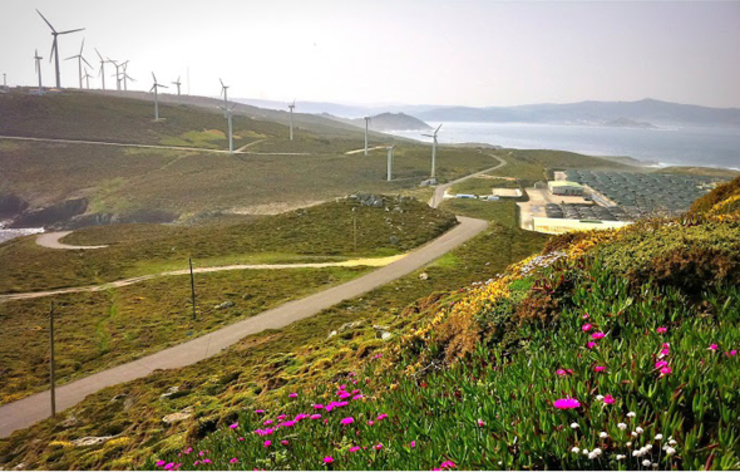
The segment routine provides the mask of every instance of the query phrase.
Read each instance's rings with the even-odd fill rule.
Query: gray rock
[[[161,395],[160,398],[168,398],[172,396],[174,394],[180,391],[178,386],[173,386],[175,387],[170,387],[167,391],[167,392]]]
[[[116,436],[102,436],[100,437],[85,437],[72,441],[73,447],[82,447],[95,446],[103,444],[112,439]]]
[[[193,413],[193,408],[189,407],[181,411],[167,415],[162,418],[162,421],[167,424],[173,424],[187,419],[191,417]]]
[[[229,300],[230,301],[227,301],[215,306],[215,309],[220,310],[227,309],[235,306],[235,304],[234,302]]]
[[[399,243],[400,242],[398,237],[394,235],[391,235],[389,239],[390,244],[394,245],[398,245]]]
[[[422,280],[427,280],[429,279],[429,275],[425,272],[423,272],[419,275],[419,279]]]

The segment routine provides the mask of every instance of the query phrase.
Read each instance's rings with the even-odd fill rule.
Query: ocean
[[[483,143],[518,149],[546,149],[570,151],[594,156],[628,156],[648,164],[664,166],[698,166],[740,169],[740,128],[677,128],[663,129],[620,128],[580,125],[561,125],[518,123],[491,123],[445,122],[438,135],[438,143]],[[422,137],[419,131],[393,131],[392,134],[431,143],[431,138]],[[428,123],[436,128],[440,123]]]

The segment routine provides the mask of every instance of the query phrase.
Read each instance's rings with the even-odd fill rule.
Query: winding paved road
[[[158,369],[169,369],[183,367],[213,356],[247,336],[268,329],[278,329],[294,322],[314,315],[327,308],[370,291],[418,269],[472,238],[487,228],[489,222],[459,216],[460,224],[445,234],[398,260],[369,274],[297,301],[293,301],[200,337],[134,361],[101,372],[70,383],[56,389],[57,408],[60,412],[82,401],[85,397],[106,387],[144,377]],[[0,407],[0,437],[6,437],[16,430],[28,427],[50,415],[50,391],[45,391]]]
[[[440,204],[444,201],[444,196],[447,190],[452,186],[465,180],[479,176],[500,168],[507,165],[507,161],[493,154],[486,154],[498,160],[499,164],[495,166],[457,179],[444,184],[439,185],[435,187],[434,192],[428,204],[433,208],[438,208]]]
[[[41,233],[36,239],[36,244],[40,246],[52,249],[73,250],[86,250],[99,249],[108,247],[107,245],[89,246],[77,246],[61,243],[59,240],[72,233],[72,231],[64,231],[60,232]]]

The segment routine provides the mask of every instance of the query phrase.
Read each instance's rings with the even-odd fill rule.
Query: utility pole
[[[189,259],[190,274],[191,284],[191,290],[192,310],[192,314],[193,320],[196,320],[196,300],[194,284],[194,276],[193,271],[192,260],[190,257]]]
[[[50,381],[51,387],[50,391],[51,395],[51,416],[55,418],[56,412],[55,389],[55,350],[54,327],[54,305],[51,301],[49,318],[50,322]]]

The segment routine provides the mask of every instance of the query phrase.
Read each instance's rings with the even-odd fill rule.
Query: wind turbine
[[[436,130],[431,134],[421,134],[424,136],[433,138],[432,159],[431,175],[431,179],[435,179],[436,161],[437,134],[442,125],[441,123]]]
[[[90,88],[90,85],[89,80],[92,76],[87,69],[85,69],[84,78],[86,81],[86,87],[89,91]]]
[[[178,78],[176,81],[172,82],[172,84],[177,86],[177,95],[180,96],[181,94],[181,80],[180,82],[181,76],[178,76]]]
[[[85,29],[83,28],[58,32],[57,32],[51,24],[41,13],[37,8],[37,12],[47,24],[52,31],[53,41],[51,51],[51,55],[55,58],[56,81],[56,86],[58,89],[61,88],[60,76],[60,72],[58,50],[58,36],[61,35],[82,31]],[[52,58],[50,55],[50,62]]]
[[[387,157],[388,157],[387,166],[387,180],[388,182],[392,181],[392,169],[394,157],[394,151],[395,145],[391,145],[391,146],[387,148],[388,152]]]
[[[102,90],[105,90],[105,77],[104,64],[110,61],[106,61],[95,47],[94,49],[100,60],[100,70],[99,74],[102,80]]]
[[[368,154],[368,130],[370,118],[369,116],[365,116],[364,118],[365,122],[365,140],[364,155],[367,156]]]
[[[229,108],[219,106],[219,108],[224,109],[228,122],[229,149],[230,154],[234,154],[233,143],[233,137],[232,112],[236,105],[236,103]]]
[[[290,104],[288,106],[290,113],[290,140],[293,141],[293,111],[295,107],[295,100]]]
[[[228,106],[227,94],[227,90],[229,86],[224,85],[223,81],[219,78],[222,88],[222,93],[224,97],[224,107],[222,108],[226,109]],[[224,117],[226,118],[227,116],[227,112],[225,109],[225,113]]]
[[[38,75],[39,87],[39,92],[43,92],[42,79],[42,74],[41,70],[40,61],[44,58],[40,56],[39,57],[38,51],[36,48],[34,57],[35,61],[35,65],[36,71]]]
[[[2,89],[3,93],[7,93],[8,91],[6,76],[6,73],[3,73],[3,87]]]
[[[127,66],[129,62],[129,60],[127,60],[121,64],[123,71],[121,75],[121,79],[120,79],[123,83],[123,87],[124,91],[127,91],[127,80],[129,79],[133,80],[127,73]]]
[[[79,84],[79,88],[82,89],[83,87],[83,69],[82,62],[84,61],[88,66],[92,68],[88,61],[82,56],[82,54],[84,47],[85,39],[83,38],[80,51],[78,55],[70,56],[64,60],[78,59],[78,66]]]
[[[116,69],[116,74],[111,76],[116,78],[116,86],[117,90],[121,91],[121,79],[120,70],[121,64],[118,64],[118,62],[114,60],[112,60],[108,58],[108,62],[112,63]]]
[[[152,78],[153,76],[154,83],[150,91],[154,90],[155,104],[155,121],[159,121],[158,97],[158,89],[159,87],[168,88],[168,87],[164,85],[158,84],[155,74],[152,71]]]

